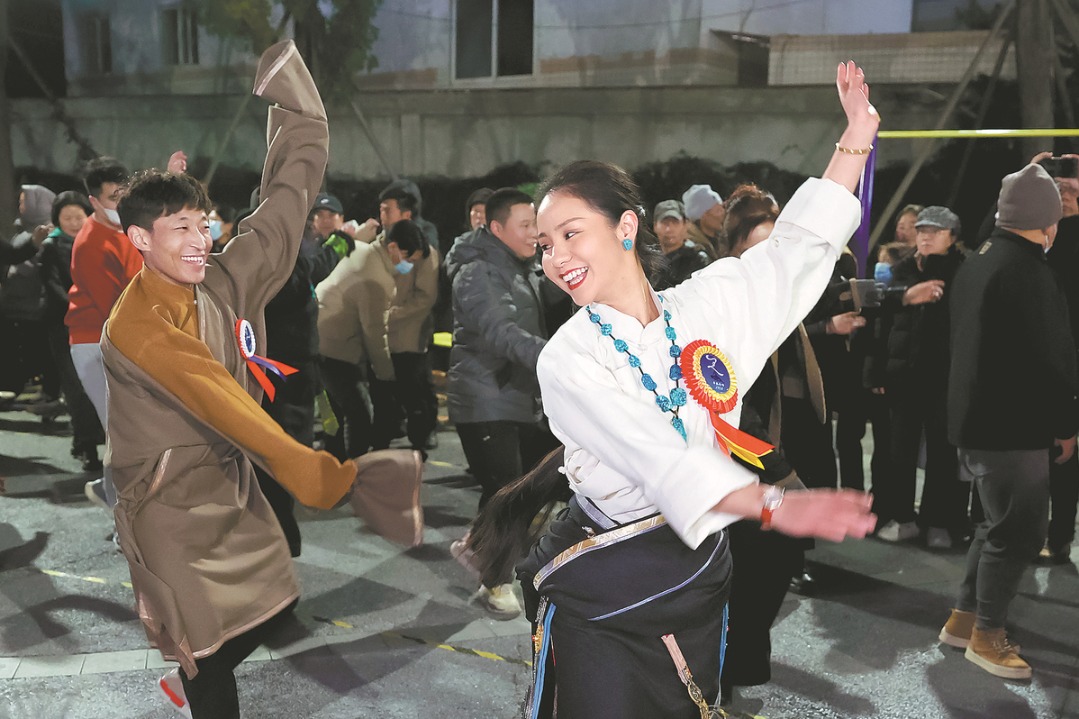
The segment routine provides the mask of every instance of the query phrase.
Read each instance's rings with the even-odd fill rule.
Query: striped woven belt
[[[666,519],[661,515],[657,515],[619,527],[595,536],[591,536],[564,550],[541,569],[534,578],[534,586],[538,590],[543,581],[558,569],[573,560],[588,553],[635,537],[666,525]]]

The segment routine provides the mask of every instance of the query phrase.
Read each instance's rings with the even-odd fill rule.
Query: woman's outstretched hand
[[[780,507],[772,514],[771,527],[775,530],[793,537],[813,537],[840,543],[847,537],[862,538],[872,532],[876,524],[876,516],[871,513],[872,497],[864,493],[847,489],[839,490],[817,489],[813,490],[787,492]]]
[[[864,142],[860,147],[867,147],[873,140],[880,122],[880,117],[869,99],[870,89],[866,82],[863,70],[852,61],[838,64],[836,83],[840,101],[848,121],[848,129],[857,130]]]
[[[865,80],[864,72],[852,61],[838,65],[836,83],[840,101],[847,119],[847,126],[839,139],[838,146],[846,151],[837,148],[822,177],[833,181],[854,192],[860,179],[880,123],[880,116],[869,100],[869,87]]]

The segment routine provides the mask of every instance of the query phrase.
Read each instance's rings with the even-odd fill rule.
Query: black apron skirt
[[[717,703],[726,625],[726,604],[730,589],[731,563],[726,532],[712,534],[697,549],[688,548],[660,516],[615,527],[592,506],[587,514],[575,497],[518,567],[528,615],[534,626],[533,687],[526,713],[528,718],[555,717],[559,719],[699,719],[702,713],[689,694],[661,637],[672,633],[707,703]]]

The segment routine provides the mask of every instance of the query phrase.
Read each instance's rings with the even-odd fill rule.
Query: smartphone
[[[1071,157],[1052,157],[1041,160],[1039,163],[1051,177],[1058,178],[1079,178],[1079,158]]]

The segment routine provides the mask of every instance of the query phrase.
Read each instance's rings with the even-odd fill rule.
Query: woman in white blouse
[[[731,457],[732,453],[751,465],[767,448],[756,447],[736,430],[741,392],[748,390],[768,358],[818,300],[838,255],[860,221],[860,204],[853,195],[879,123],[861,70],[850,62],[837,69],[837,88],[848,123],[822,179],[809,179],[787,204],[769,239],[736,260],[720,260],[675,288],[657,294],[645,278],[656,240],[647,233],[637,189],[624,170],[601,162],[576,162],[558,171],[541,189],[537,216],[544,273],[582,308],[549,342],[540,357],[538,369],[544,405],[552,430],[565,445],[564,470],[575,498],[520,568],[529,610],[537,625],[535,676],[530,716],[548,715],[556,688],[558,717],[696,717],[718,694],[726,599],[731,568],[724,527],[740,518],[755,518],[783,533],[834,540],[865,536],[875,526],[867,495],[850,491],[818,490],[790,494],[758,484],[755,473]]]

